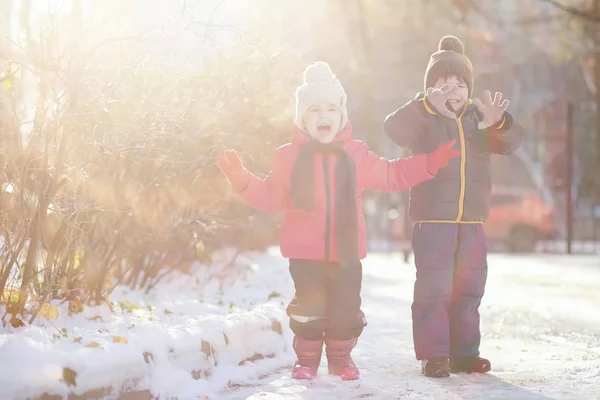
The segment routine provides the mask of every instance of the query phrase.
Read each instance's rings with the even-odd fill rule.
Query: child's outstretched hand
[[[437,173],[439,169],[447,166],[449,160],[460,156],[461,152],[462,151],[451,148],[456,144],[456,139],[453,139],[448,142],[442,145],[435,150],[431,153],[427,154],[427,158],[426,162],[428,171],[433,175]]]
[[[446,107],[446,103],[448,100],[448,95],[455,89],[455,85],[446,84],[438,88],[428,88],[426,95],[427,100],[433,105],[438,113],[448,118],[455,119],[457,115]]]
[[[244,190],[248,184],[250,177],[248,172],[244,167],[240,158],[234,150],[227,150],[224,154],[218,157],[217,164],[221,171],[225,175],[232,186],[233,190],[238,192]]]
[[[483,118],[478,124],[478,129],[485,129],[500,122],[510,103],[508,99],[502,100],[502,93],[496,92],[493,101],[489,90],[485,90],[483,93],[483,101],[478,98],[473,99],[473,104],[477,107],[483,117]]]

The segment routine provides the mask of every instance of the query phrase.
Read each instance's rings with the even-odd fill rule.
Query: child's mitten
[[[238,155],[234,150],[227,150],[223,155],[219,156],[217,163],[219,168],[231,184],[234,191],[239,192],[243,191],[249,183],[250,179],[250,174],[244,167],[241,160]]]
[[[447,166],[449,160],[460,156],[461,152],[462,151],[451,148],[455,145],[456,141],[457,140],[453,139],[452,140],[440,146],[436,150],[431,153],[427,154],[427,162],[426,162],[428,171],[433,175],[437,174],[438,170]]]
[[[448,84],[444,84],[441,88],[428,88],[426,94],[427,101],[435,108],[438,113],[448,118],[452,119],[456,119],[456,114],[450,110],[446,107],[446,103],[450,94],[456,89],[456,86]]]
[[[480,129],[486,129],[501,122],[502,118],[510,103],[510,101],[506,99],[502,100],[502,93],[496,92],[493,99],[492,99],[490,90],[485,90],[483,93],[483,100],[479,98],[474,98],[473,103],[477,108],[481,117],[477,127]]]

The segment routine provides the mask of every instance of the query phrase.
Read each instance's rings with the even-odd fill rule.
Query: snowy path
[[[236,389],[222,394],[217,398],[228,399],[452,399],[500,399],[531,400],[554,399],[600,399],[600,257],[490,256],[490,268],[487,292],[481,309],[483,325],[482,354],[492,360],[493,373],[488,375],[454,375],[448,379],[428,379],[420,375],[419,366],[413,357],[410,311],[414,270],[411,264],[404,264],[400,256],[369,255],[364,264],[363,307],[369,323],[354,353],[355,360],[363,376],[358,382],[342,382],[325,374],[326,368],[322,363],[319,378],[311,383],[292,381],[289,377],[289,359],[273,363],[280,371],[262,378],[237,382]]]

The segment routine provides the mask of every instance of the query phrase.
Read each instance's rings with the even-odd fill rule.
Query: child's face
[[[449,106],[454,110],[452,111],[457,111],[463,108],[467,102],[469,98],[468,88],[466,84],[462,78],[455,76],[451,76],[447,77],[443,77],[438,79],[435,84],[435,88],[441,88],[444,84],[449,84],[455,87],[448,95],[448,102]]]
[[[341,112],[334,104],[326,102],[321,102],[313,105],[307,109],[303,117],[303,123],[308,134],[314,139],[322,143],[330,143],[340,131],[342,116]]]

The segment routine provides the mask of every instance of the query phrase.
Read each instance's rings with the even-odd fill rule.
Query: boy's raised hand
[[[457,115],[446,107],[446,103],[448,100],[448,95],[455,89],[455,85],[446,84],[438,88],[428,88],[426,95],[427,100],[433,105],[438,113],[448,118],[455,119]]]
[[[250,179],[250,175],[243,165],[241,160],[237,153],[233,150],[227,150],[224,154],[218,157],[217,164],[219,168],[226,177],[232,186],[233,190],[238,192],[244,190],[247,186]]]
[[[496,92],[492,101],[491,93],[488,89],[483,92],[483,100],[476,98],[473,100],[473,104],[478,108],[483,118],[478,124],[478,129],[485,129],[500,122],[503,117],[504,112],[506,111],[510,103],[511,102],[507,99],[502,100],[502,93]]]
[[[427,154],[427,158],[426,162],[428,171],[433,175],[437,173],[439,169],[447,166],[449,160],[460,156],[461,151],[453,148],[456,143],[456,139],[453,139],[448,142],[442,145],[435,150],[431,153]]]

